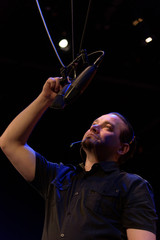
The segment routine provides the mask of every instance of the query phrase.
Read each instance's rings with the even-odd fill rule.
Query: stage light
[[[140,18],[134,20],[133,22],[132,20],[132,25],[135,26],[136,26],[140,23],[143,22],[143,18],[138,17]]]
[[[68,47],[68,40],[66,39],[62,39],[61,41],[60,39],[59,46],[61,49],[64,49]]]
[[[152,37],[147,37],[145,40],[146,43],[148,43],[152,42],[153,38],[152,40]]]

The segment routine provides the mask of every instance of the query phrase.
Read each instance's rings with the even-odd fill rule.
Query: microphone
[[[76,144],[78,144],[82,142],[82,140],[78,141],[77,141],[70,144],[70,148],[71,148]]]
[[[58,109],[62,109],[67,105],[71,103],[77,99],[85,90],[88,86],[92,80],[97,71],[98,68],[104,56],[104,52],[93,64],[84,69],[72,83],[69,83],[65,85],[62,89],[57,95],[54,100],[51,106],[51,108]]]
[[[87,138],[84,139],[79,141],[73,142],[70,144],[70,148],[71,148],[76,144],[80,144],[84,142]]]

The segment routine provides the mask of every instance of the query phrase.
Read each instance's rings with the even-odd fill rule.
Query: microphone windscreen
[[[89,66],[80,74],[79,75],[67,90],[64,97],[65,102],[68,104],[75,100],[75,99],[79,97],[79,95],[83,93],[84,91],[88,86],[93,78],[95,74],[97,69],[96,65],[93,64],[92,66]]]

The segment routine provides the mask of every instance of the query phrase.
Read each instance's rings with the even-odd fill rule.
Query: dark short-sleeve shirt
[[[115,162],[103,162],[95,164],[89,172],[84,171],[82,166],[77,166],[53,163],[48,161],[38,153],[36,155],[36,175],[34,180],[31,184],[35,187],[45,200],[45,213],[44,226],[42,240],[57,240],[61,239],[72,240],[115,240],[126,239],[126,229],[131,228],[147,230],[156,234],[156,222],[157,218],[152,189],[148,181],[135,174],[130,174],[120,170]]]

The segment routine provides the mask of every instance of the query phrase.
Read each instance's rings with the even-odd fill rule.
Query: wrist
[[[37,99],[43,107],[47,109],[49,106],[50,108],[51,103],[52,105],[53,99],[49,96],[47,96],[42,93],[40,93],[40,94],[37,98]]]

